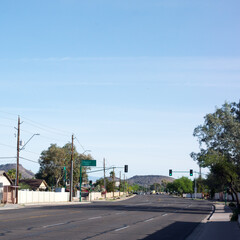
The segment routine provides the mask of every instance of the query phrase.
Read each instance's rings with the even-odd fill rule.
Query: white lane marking
[[[102,216],[98,216],[96,217],[88,218],[88,220],[90,220],[102,218]]]
[[[57,226],[67,224],[65,223],[59,223],[55,224],[43,226],[43,228],[47,228]]]
[[[165,216],[169,214],[164,214],[161,216]]]
[[[148,222],[154,220],[154,218],[151,218],[146,220],[143,222]]]
[[[129,226],[127,226],[114,230],[114,231],[118,232],[116,231],[120,231],[124,229],[129,228]]]
[[[120,213],[116,213],[116,215],[124,214],[126,212],[118,212]]]
[[[135,204],[124,206],[127,207],[140,206],[152,204],[152,202],[144,202],[142,203]]]

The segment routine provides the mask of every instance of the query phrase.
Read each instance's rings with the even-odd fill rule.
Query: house
[[[119,187],[120,185],[120,180],[121,182],[120,178],[115,177],[114,179],[115,183],[115,187]],[[106,177],[106,179],[110,182],[114,181],[113,180],[113,178],[111,177]]]
[[[3,186],[12,186],[13,184],[12,180],[11,180],[5,171],[1,170],[0,171],[0,185],[2,183]]]
[[[48,189],[48,186],[45,180],[41,179],[23,179],[18,182],[28,185],[29,185],[30,189],[34,191],[44,191]]]
[[[16,187],[13,182],[9,177],[5,171],[1,170],[0,171],[0,202],[7,203],[15,203],[16,197]]]

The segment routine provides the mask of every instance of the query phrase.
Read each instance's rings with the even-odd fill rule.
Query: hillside
[[[35,174],[32,171],[25,169],[20,163],[19,168],[19,172],[21,173],[21,177],[24,179],[30,179],[35,178]],[[6,172],[11,169],[16,169],[16,164],[2,164],[4,165],[0,165],[0,170],[4,170]]]
[[[143,186],[149,186],[155,183],[157,183],[161,184],[162,181],[173,182],[175,180],[174,178],[160,175],[137,175],[128,179],[129,184],[137,184]]]

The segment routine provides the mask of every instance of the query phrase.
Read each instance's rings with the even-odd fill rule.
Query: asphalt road
[[[114,202],[99,202],[90,204],[38,207],[29,207],[13,210],[0,211],[0,239],[29,239],[33,240],[37,239],[41,240],[48,239],[78,239],[85,240],[89,239],[94,240],[110,240],[163,239],[179,240],[184,239],[191,233],[201,220],[205,218],[210,213],[212,208],[210,202],[199,200],[190,200],[163,195],[140,195],[124,201]]]

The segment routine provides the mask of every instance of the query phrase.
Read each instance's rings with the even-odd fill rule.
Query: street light
[[[19,143],[20,129],[19,125],[20,127],[20,119],[19,117],[18,124],[18,134],[17,149],[17,159],[16,174],[16,184],[14,185],[18,186],[19,184],[19,152],[24,149],[24,148],[27,144],[34,136],[39,135],[40,135],[39,133],[35,134],[33,134],[31,138],[25,143],[21,149],[19,147]],[[18,189],[16,189],[16,203],[18,203]]]
[[[35,136],[39,136],[40,134],[38,132],[37,134],[33,134],[31,138],[23,145],[21,149],[18,150],[20,151],[24,149],[24,148],[31,139]]]

